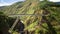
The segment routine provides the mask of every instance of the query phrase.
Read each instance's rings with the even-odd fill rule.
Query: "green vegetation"
[[[56,34],[60,34],[60,6],[59,5],[55,5],[55,3],[51,2],[50,2],[47,0],[42,1],[36,0],[27,0],[24,2],[18,2],[10,6],[2,7],[2,9],[0,11],[0,19],[1,17],[0,22],[0,31],[2,31],[3,33],[4,29],[2,28],[6,28],[8,30],[5,32],[9,32],[8,31],[11,27],[16,19],[13,15],[13,17],[9,17],[10,14],[34,14],[32,15],[28,15],[22,16],[21,15],[19,19],[23,21],[23,23],[25,26],[24,30],[25,34],[27,34],[26,32],[28,31],[28,34]],[[12,30],[11,34],[15,33],[16,34],[20,33],[16,30],[18,29],[15,30]],[[16,27],[18,27],[17,25]],[[58,8],[58,6],[59,6],[59,7]]]

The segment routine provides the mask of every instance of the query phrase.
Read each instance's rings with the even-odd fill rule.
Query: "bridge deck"
[[[46,15],[36,14],[10,14],[9,17],[13,17],[22,16],[44,16]]]

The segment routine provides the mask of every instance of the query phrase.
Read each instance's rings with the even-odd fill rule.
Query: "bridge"
[[[26,16],[45,16],[47,15],[35,14],[10,14],[7,16],[11,17],[15,17]]]

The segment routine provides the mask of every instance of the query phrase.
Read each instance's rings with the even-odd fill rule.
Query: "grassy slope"
[[[30,3],[29,4],[27,3],[27,7],[25,6],[25,7],[21,8],[24,4],[20,2],[7,7],[5,7],[1,10],[0,11],[3,11],[5,14],[33,14],[36,9],[33,9],[37,7],[33,5],[34,4],[30,5]],[[35,26],[37,24],[35,22],[37,22],[37,18],[35,16],[23,16],[21,17],[24,22],[29,22],[30,19],[30,23],[32,23],[31,25],[29,25],[29,27],[27,27],[29,29],[29,28],[32,28],[33,29]],[[59,16],[60,14],[59,14],[60,12],[59,11],[60,10],[60,7],[51,7],[51,9],[49,9],[50,7],[47,10],[49,10],[52,11],[53,14],[56,14],[56,19],[58,19],[59,20],[60,19],[60,16]],[[20,11],[20,9],[23,9],[23,10]],[[58,29],[56,28],[57,26],[55,26],[55,28]],[[24,9],[24,8],[27,8],[27,9]],[[32,25],[32,24],[35,24],[35,25]],[[26,23],[25,25],[28,24]],[[32,28],[32,26],[34,27]],[[55,23],[55,20],[54,23]],[[31,21],[31,20],[33,20]],[[35,21],[33,22],[33,21]],[[45,27],[45,25],[44,26]],[[28,7],[28,8],[27,7]],[[57,10],[56,10],[57,9]],[[24,10],[24,11],[23,11]],[[53,13],[54,12],[54,13]],[[57,13],[57,14],[56,13]],[[36,18],[36,19],[35,18]],[[26,19],[26,20],[25,20]],[[35,20],[36,20],[36,21]],[[60,25],[60,24],[59,25]],[[58,27],[59,28],[59,27]]]

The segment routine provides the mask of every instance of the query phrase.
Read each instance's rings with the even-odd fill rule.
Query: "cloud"
[[[0,0],[0,6],[7,6],[19,1],[25,1],[23,0]]]
[[[0,3],[0,6],[7,6],[13,4],[11,3],[12,4],[5,3]]]
[[[60,2],[60,0],[49,0],[55,2]]]
[[[4,3],[0,3],[0,6],[5,6],[12,5],[14,3],[10,3],[2,2]]]

